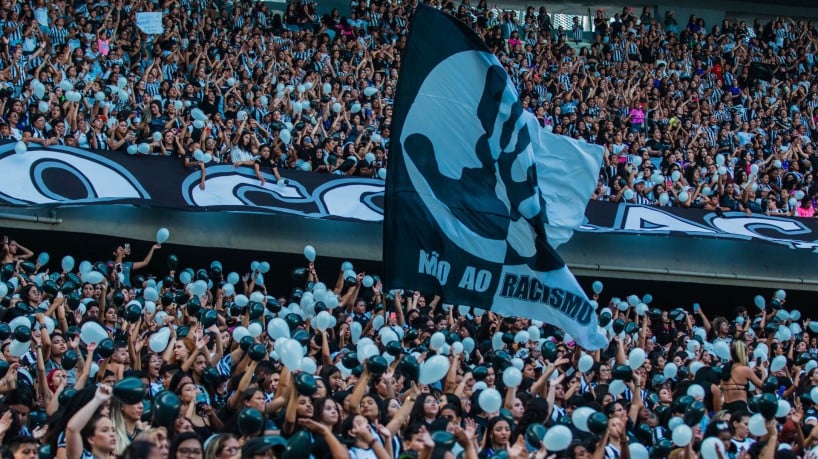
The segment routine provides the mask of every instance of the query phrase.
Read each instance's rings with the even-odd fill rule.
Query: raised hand
[[[97,388],[94,397],[94,399],[102,403],[103,403],[111,399],[112,395],[112,386],[105,384],[100,384]]]

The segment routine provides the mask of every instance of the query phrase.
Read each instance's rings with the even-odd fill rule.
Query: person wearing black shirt
[[[280,181],[281,179],[276,163],[275,163],[271,153],[271,147],[268,145],[264,145],[259,148],[259,158],[255,160],[254,165],[255,174],[263,187],[266,182],[263,172],[272,172],[276,179],[276,181]]]

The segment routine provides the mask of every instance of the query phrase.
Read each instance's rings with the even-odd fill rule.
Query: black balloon
[[[588,417],[587,422],[588,429],[595,434],[600,435],[606,431],[608,427],[608,417],[604,413],[600,412],[595,412]]]
[[[383,356],[379,355],[375,355],[367,359],[366,366],[370,373],[374,375],[381,375],[387,370],[388,364]]]
[[[246,436],[254,436],[260,434],[264,426],[264,416],[262,412],[255,408],[249,407],[244,407],[239,413],[237,419],[238,428],[241,435]]]
[[[205,309],[202,315],[202,325],[204,328],[208,328],[214,325],[218,322],[218,312],[213,309]]]
[[[141,379],[136,377],[127,377],[114,384],[113,389],[113,395],[120,399],[124,403],[130,405],[143,402],[141,401],[145,396],[146,389]]]
[[[167,264],[169,269],[174,271],[177,269],[178,265],[178,257],[174,254],[169,254],[167,257]]]
[[[306,268],[300,267],[299,267],[292,270],[291,275],[292,280],[296,281],[301,282],[305,281],[307,276],[307,272]]]
[[[140,305],[135,302],[131,302],[125,307],[125,311],[123,315],[126,321],[130,323],[134,323],[138,322],[142,315],[142,309]]]
[[[241,340],[239,344],[241,349],[246,352],[249,351],[250,347],[254,344],[254,340],[252,337],[248,335],[249,336],[244,336]]]
[[[538,423],[531,423],[526,430],[526,435],[525,437],[529,444],[530,444],[536,448],[541,448],[542,442],[547,430],[542,424]]]
[[[765,419],[770,420],[774,418],[778,407],[778,402],[777,398],[774,394],[768,393],[763,393],[759,405],[760,411]]]
[[[115,343],[109,338],[104,338],[97,346],[96,351],[99,356],[104,359],[108,358],[112,356],[115,350]]]
[[[351,369],[358,365],[359,363],[356,352],[352,351],[343,356],[342,361],[343,366],[349,369]]]
[[[56,294],[59,290],[59,288],[56,283],[52,280],[48,280],[43,283],[41,287],[42,291],[50,295],[56,295]]]
[[[161,391],[154,399],[153,405],[154,417],[154,425],[170,428],[176,420],[178,418],[181,406],[181,402],[177,395],[170,391]]]
[[[64,370],[69,371],[75,367],[78,361],[78,355],[76,351],[72,349],[68,349],[63,353],[61,361]]]
[[[0,322],[0,340],[4,340],[8,339],[11,335],[11,330],[9,324],[5,322]]]
[[[266,355],[266,349],[264,345],[260,343],[255,343],[250,346],[248,351],[248,355],[252,361],[259,361],[263,360]]]
[[[406,376],[410,381],[417,381],[419,374],[419,363],[415,357],[409,354],[403,356],[397,368],[400,372]]]
[[[706,408],[704,404],[700,401],[697,400],[690,403],[685,411],[684,418],[684,422],[689,426],[694,426],[700,422],[706,413]]]
[[[295,387],[300,395],[312,396],[317,390],[317,384],[313,376],[305,372],[299,372],[295,377]]]
[[[292,436],[289,439],[282,455],[282,459],[309,459],[312,453],[312,442],[310,434],[305,430],[299,430]]]
[[[58,401],[60,406],[62,407],[66,406],[69,401],[76,395],[77,391],[73,388],[67,387],[62,391],[58,397]]]
[[[24,325],[20,325],[14,328],[13,335],[14,339],[21,342],[29,342],[31,339],[31,328]]]

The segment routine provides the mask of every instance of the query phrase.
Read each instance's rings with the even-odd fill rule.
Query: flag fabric
[[[555,243],[564,242],[582,221],[585,206],[595,186],[603,149],[551,134],[541,128],[532,113],[523,110],[514,87],[502,65],[474,32],[452,17],[427,6],[418,5],[404,52],[394,106],[393,131],[385,199],[384,252],[386,285],[393,289],[411,289],[440,294],[447,303],[477,307],[506,316],[530,317],[560,327],[586,349],[593,350],[608,346],[605,334],[599,331],[595,308],[547,239],[546,223],[555,234]]]

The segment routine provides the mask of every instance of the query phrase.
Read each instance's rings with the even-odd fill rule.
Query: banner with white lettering
[[[604,333],[599,333],[595,309],[546,237],[545,222],[554,219],[581,224],[584,207],[594,188],[603,153],[601,148],[558,137],[542,130],[534,116],[522,108],[512,82],[497,58],[486,49],[479,37],[457,20],[432,8],[419,5],[404,53],[394,111],[393,137],[386,194],[384,229],[384,253],[386,284],[391,288],[405,288],[440,293],[448,303],[485,308],[502,315],[534,318],[562,328],[586,349],[593,350],[608,346]],[[538,183],[549,182],[551,199],[546,200]],[[579,205],[557,206],[562,196]],[[541,154],[547,159],[538,162],[536,155]]]

